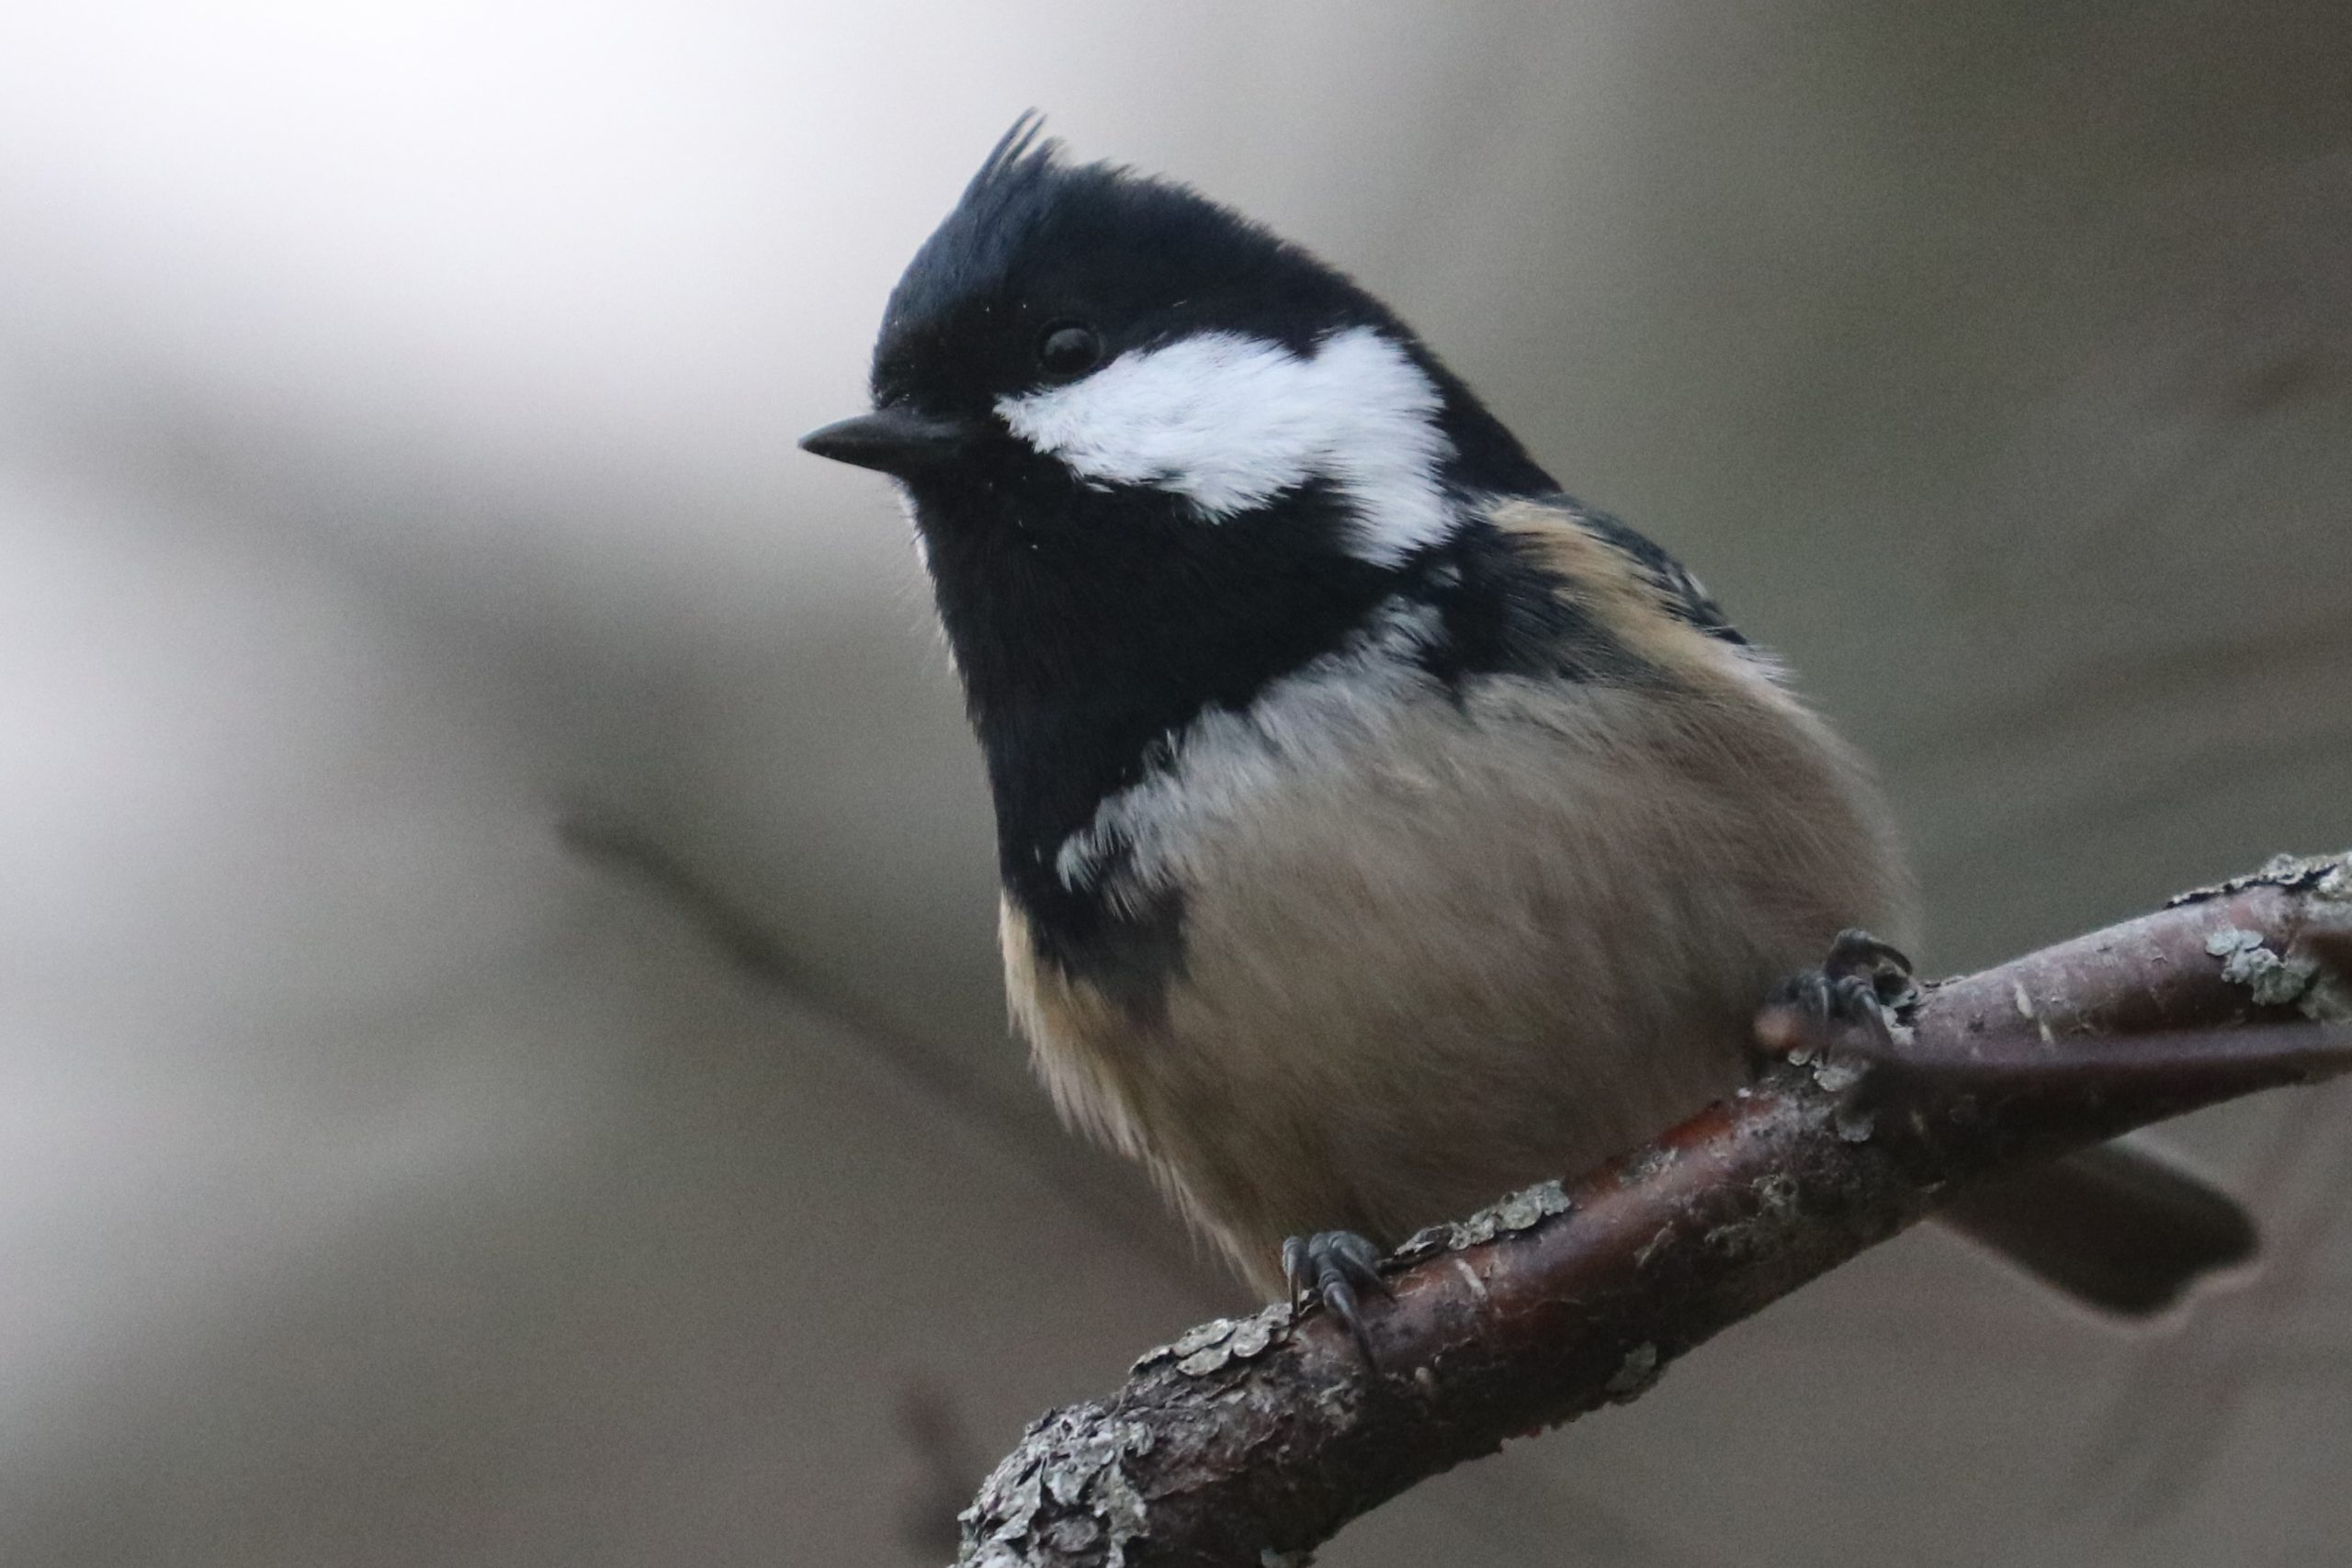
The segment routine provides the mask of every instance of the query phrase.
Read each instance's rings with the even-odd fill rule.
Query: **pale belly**
[[[1875,795],[1849,753],[1792,703],[1661,709],[1655,694],[1545,689],[1530,682],[1500,685],[1464,707],[1440,699],[1302,715],[1188,751],[1158,798],[1132,802],[1139,865],[1183,897],[1183,964],[1156,1009],[1130,1010],[1036,961],[1019,913],[1007,908],[1009,987],[1041,1072],[1071,1118],[1153,1166],[1179,1201],[1262,1288],[1275,1288],[1283,1236],[1344,1227],[1386,1245],[1531,1181],[1577,1173],[1662,1130],[1741,1082],[1752,1010],[1776,980],[1820,958],[1838,929],[1857,924],[1903,937],[1902,874]]]

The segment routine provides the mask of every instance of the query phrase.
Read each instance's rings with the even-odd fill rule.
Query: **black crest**
[[[997,143],[944,220],[916,254],[890,297],[876,349],[873,389],[877,404],[902,399],[942,409],[968,408],[1019,389],[1035,378],[1035,334],[1057,320],[1083,320],[1103,333],[1110,353],[1153,346],[1209,328],[1276,342],[1301,352],[1335,330],[1371,324],[1420,354],[1409,329],[1351,279],[1260,224],[1186,186],[1109,163],[1072,163],[1034,113],[1023,116]]]

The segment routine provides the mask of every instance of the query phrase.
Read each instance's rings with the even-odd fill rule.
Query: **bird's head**
[[[892,474],[903,485],[992,782],[1005,879],[1033,917],[1069,938],[1113,917],[1055,870],[1059,847],[1116,792],[1138,782],[1188,723],[1214,712],[1246,713],[1286,676],[1402,634],[1429,668],[1461,666],[1510,644],[1514,621],[1548,616],[1540,596],[1476,570],[1478,502],[1555,490],[1505,429],[1383,304],[1335,268],[1186,187],[1104,164],[1071,164],[1027,116],[1001,141],[891,293],[873,362],[873,411],[809,434],[810,452]]]
[[[1287,644],[1359,615],[1458,527],[1464,496],[1553,489],[1514,440],[1386,308],[1340,271],[1189,188],[1104,164],[1072,164],[1027,116],[999,143],[891,294],[872,367],[874,410],[805,436],[810,452],[891,473],[906,486],[949,627],[970,676],[974,639],[1001,634],[1003,612],[1052,616],[1080,642],[1087,607],[1114,609],[1121,619],[1171,616],[1187,630]]]

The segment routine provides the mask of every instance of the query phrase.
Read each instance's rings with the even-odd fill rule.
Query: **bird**
[[[1758,1006],[1777,997],[1851,1010],[1906,977],[1917,897],[1890,809],[1870,768],[1673,555],[1607,513],[1572,500],[1496,414],[1396,314],[1345,273],[1182,182],[1070,156],[1033,111],[1004,134],[890,291],[870,366],[871,410],[805,434],[807,452],[887,474],[899,486],[984,763],[995,816],[1004,976],[1012,1017],[1064,1120],[1148,1168],[1171,1203],[1262,1292],[1329,1307],[1372,1359],[1367,1324],[1384,1253],[1419,1229],[1632,1149],[1749,1081]],[[1963,1197],[1945,1215],[2046,1281],[2113,1314],[2148,1314],[2254,1249],[2254,1225],[2235,1201],[2156,1156],[2113,1145]]]

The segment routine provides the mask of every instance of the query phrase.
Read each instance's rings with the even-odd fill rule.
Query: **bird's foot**
[[[1393,1299],[1393,1292],[1378,1271],[1382,1250],[1363,1236],[1349,1231],[1328,1231],[1286,1239],[1281,1254],[1294,1314],[1317,1300],[1344,1324],[1368,1367],[1377,1366],[1371,1341],[1360,1307],[1359,1290]]]
[[[1857,929],[1839,931],[1822,964],[1792,976],[1775,989],[1758,1016],[1756,1030],[1758,1043],[1771,1055],[1789,1055],[1817,1049],[1841,1027],[1860,1028],[1875,1047],[1893,1047],[1893,1013],[1914,996],[1913,970],[1909,959],[1896,948]]]

